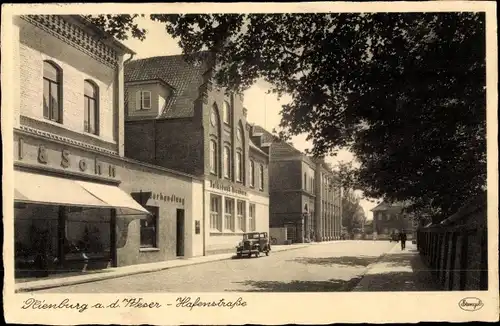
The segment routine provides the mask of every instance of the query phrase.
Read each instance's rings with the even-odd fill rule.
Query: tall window
[[[304,182],[303,180],[304,184],[303,186],[305,191],[306,189],[307,191],[307,175],[308,174],[304,173]]]
[[[255,213],[256,207],[255,209],[255,204],[250,204],[249,207],[249,231],[255,231],[256,229]]]
[[[221,231],[221,197],[219,196],[211,195],[210,202],[210,228],[213,230],[217,230]]]
[[[223,109],[223,119],[224,123],[228,124],[232,124],[230,123],[231,119],[231,114],[229,102],[225,101],[224,100]]]
[[[98,126],[99,122],[98,100],[98,88],[95,84],[90,81],[86,80],[84,83],[84,119],[84,131],[90,133],[97,135],[99,133]]]
[[[250,161],[250,186],[253,187],[255,186],[255,165],[254,161]]]
[[[238,201],[237,204],[237,230],[245,231],[245,201]]]
[[[143,248],[157,248],[157,231],[158,215],[159,211],[158,207],[146,207],[151,214],[152,215],[148,215],[146,219],[140,219],[140,246]]]
[[[231,176],[231,161],[230,148],[227,146],[225,146],[224,149],[224,177],[229,179]]]
[[[151,109],[151,92],[149,91],[137,91],[136,96],[136,106],[137,110],[147,110]]]
[[[259,189],[262,190],[264,189],[264,168],[262,164],[261,164],[259,168]]]
[[[217,174],[218,153],[217,150],[217,144],[216,140],[210,140],[210,172],[214,174]]]
[[[234,199],[230,198],[226,198],[225,201],[225,224],[224,228],[228,230],[234,231],[235,230],[234,219]]]
[[[243,178],[243,165],[242,154],[241,152],[237,152],[236,155],[236,162],[235,166],[236,170],[236,177],[238,182],[242,182]]]
[[[46,119],[60,123],[62,122],[62,107],[60,103],[62,99],[61,92],[61,77],[62,73],[60,69],[52,63],[44,60],[43,83],[43,114]]]

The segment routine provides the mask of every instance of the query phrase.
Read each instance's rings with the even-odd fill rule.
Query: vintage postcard
[[[497,41],[496,3],[491,1],[458,1],[370,2],[232,3],[198,3],[2,4],[1,30],[2,138],[3,142],[4,314],[8,323],[63,325],[92,324],[212,325],[454,322],[499,320],[498,248]]]

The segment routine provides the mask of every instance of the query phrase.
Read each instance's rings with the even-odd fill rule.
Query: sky
[[[274,94],[265,94],[269,89],[269,85],[261,79],[244,93],[244,105],[248,111],[247,120],[251,123],[257,124],[271,131],[278,126],[281,118],[279,113],[282,106],[291,100],[290,96],[284,96],[279,100]],[[182,50],[178,45],[176,40],[167,33],[163,24],[158,22],[154,22],[146,18],[138,18],[137,22],[140,27],[147,30],[146,40],[142,41],[132,38],[122,42],[136,52],[134,59],[138,59],[156,56],[181,54]],[[353,160],[354,156],[348,151],[344,150],[340,150],[335,157],[328,157],[324,160],[334,165],[341,161],[347,162]],[[306,135],[301,135],[293,137],[291,141],[298,150],[303,151],[312,147],[311,143],[306,140]],[[360,204],[363,208],[368,219],[372,219],[372,214],[370,210],[377,205],[373,202],[362,198]]]

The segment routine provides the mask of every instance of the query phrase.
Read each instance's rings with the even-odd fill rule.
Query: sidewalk
[[[26,292],[78,284],[92,282],[109,279],[144,273],[154,272],[173,268],[200,264],[231,259],[235,256],[234,253],[203,256],[183,259],[176,259],[154,263],[142,264],[120,267],[106,269],[98,272],[81,275],[65,277],[61,277],[24,282],[15,284],[15,292]],[[298,249],[308,247],[310,244],[295,244],[291,245],[276,245],[272,246],[271,254],[277,252]]]
[[[415,244],[412,244],[411,241],[407,241],[406,248],[403,252],[398,242],[391,250],[387,252],[376,262],[370,265],[366,273],[358,284],[352,291],[355,292],[385,291],[393,292],[394,291],[438,291],[440,290],[429,269],[422,261]]]

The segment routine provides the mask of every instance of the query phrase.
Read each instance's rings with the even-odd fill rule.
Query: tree
[[[441,13],[384,13],[364,14],[342,13],[281,14],[151,15],[151,19],[165,23],[166,31],[177,39],[186,54],[207,50],[216,54],[216,82],[235,91],[246,89],[261,77],[272,85],[276,95],[290,94],[293,100],[282,108],[281,135],[286,136],[306,133],[313,144],[312,152],[318,156],[334,153],[340,148],[348,148],[360,162],[354,174],[357,187],[370,197],[383,198],[388,201],[410,200],[415,208],[429,207],[440,219],[450,215],[467,199],[482,192],[486,183],[486,145],[485,56],[485,13],[461,12]]]
[[[349,234],[353,232],[353,229],[362,227],[362,223],[364,223],[366,218],[363,209],[360,205],[360,198],[354,191],[350,190],[344,190],[342,198],[342,224],[346,229]]]

